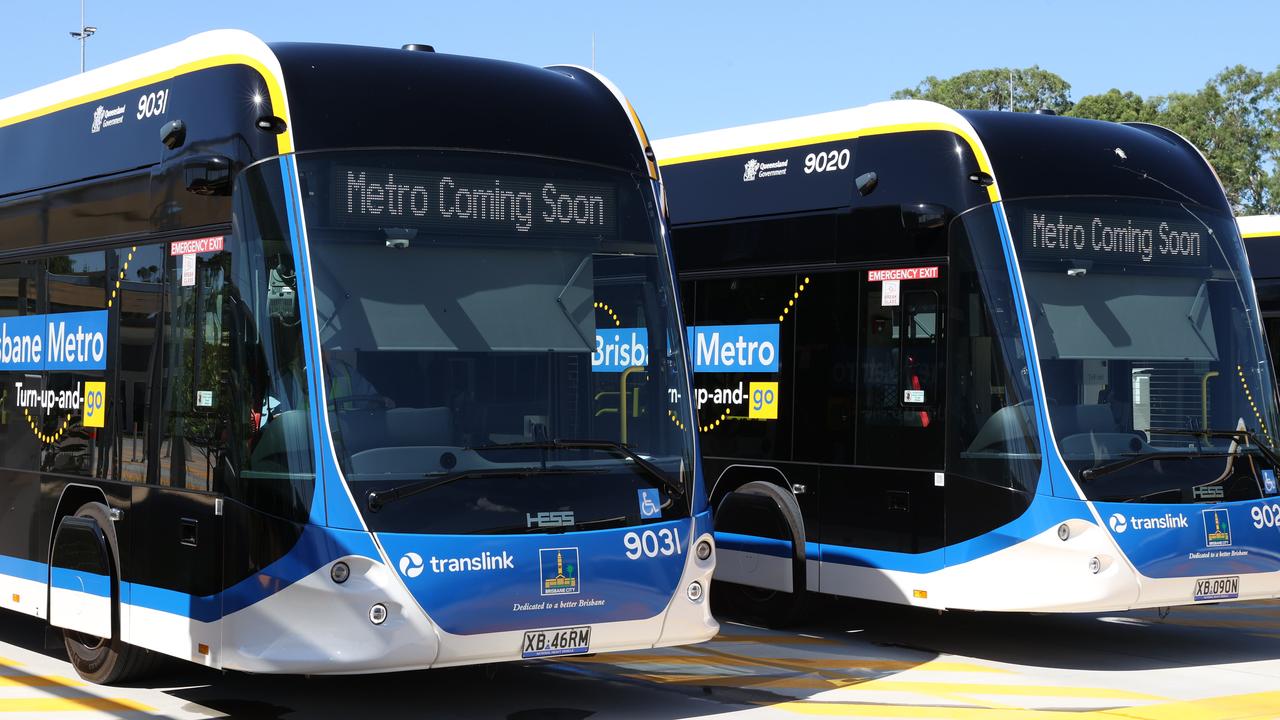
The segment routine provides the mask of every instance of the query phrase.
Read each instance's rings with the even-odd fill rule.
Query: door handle
[[[180,528],[180,543],[187,546],[196,547],[198,544],[198,537],[199,533],[198,528],[198,520],[187,518],[182,518]]]

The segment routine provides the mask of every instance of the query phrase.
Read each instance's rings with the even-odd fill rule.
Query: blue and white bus
[[[705,600],[715,555],[695,444],[689,376],[657,169],[635,113],[612,84],[583,67],[540,68],[435,53],[428,45],[391,49],[302,44],[267,45],[244,32],[216,31],[0,101],[0,607],[38,616],[62,631],[71,661],[84,678],[106,683],[141,673],[156,654],[261,673],[356,673],[547,657],[703,641],[718,630]]]
[[[1277,489],[1276,396],[1243,247],[1220,183],[1199,152],[1173,132],[1150,125],[1120,125],[1040,114],[956,112],[935,104],[907,100],[655,141],[664,176],[694,364],[700,434],[719,548],[717,596],[756,616],[785,621],[808,591],[939,608],[1017,611],[1096,611],[1280,596],[1280,493]]]

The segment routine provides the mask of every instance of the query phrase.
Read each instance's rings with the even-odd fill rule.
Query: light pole
[[[97,31],[97,27],[85,25],[85,19],[84,0],[80,1],[80,30],[70,32],[71,37],[80,40],[80,71],[82,74],[85,70],[85,44],[87,39]]]

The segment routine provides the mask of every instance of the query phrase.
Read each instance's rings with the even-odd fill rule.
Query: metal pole
[[[80,22],[79,29],[80,51],[80,72],[85,73],[85,49],[86,37],[84,32],[85,24],[85,7],[84,0],[80,0]]]

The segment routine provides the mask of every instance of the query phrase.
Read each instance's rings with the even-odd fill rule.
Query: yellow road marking
[[[0,687],[41,687],[54,686],[73,687],[86,685],[85,683],[67,678],[55,676],[31,675],[6,675],[0,674]]]
[[[1010,709],[1004,708],[889,705],[866,703],[795,701],[776,704],[769,708],[803,715],[848,716],[883,718],[949,718],[955,720],[1109,720],[1245,720],[1275,718],[1280,714],[1280,691],[1216,697],[1190,701],[1181,701],[1144,706],[1091,711]]]
[[[67,712],[96,710],[103,711],[131,711],[144,712],[153,711],[151,707],[132,700],[119,698],[86,697],[76,698],[43,697],[35,698],[0,699],[0,713]]]
[[[875,679],[851,687],[854,689],[868,691],[907,692],[930,694],[937,692],[966,695],[1004,695],[1091,698],[1168,701],[1169,698],[1120,689],[1095,687],[1039,685],[947,683],[908,681]]]

